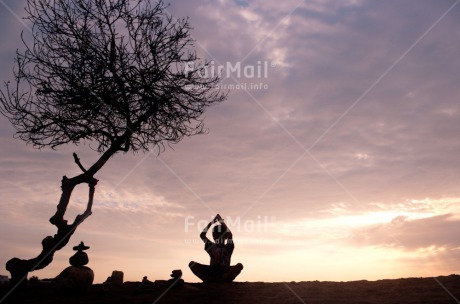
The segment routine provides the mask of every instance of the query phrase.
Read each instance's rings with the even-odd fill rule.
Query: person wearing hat
[[[231,231],[218,213],[213,220],[207,225],[201,233],[200,236],[204,243],[204,250],[210,255],[210,265],[204,265],[193,261],[188,264],[192,272],[204,282],[231,282],[239,275],[243,268],[243,264],[239,263],[233,266],[230,265],[231,260],[231,256],[234,250],[234,244]],[[212,231],[214,242],[209,240],[206,235],[208,230],[215,223],[216,223]]]

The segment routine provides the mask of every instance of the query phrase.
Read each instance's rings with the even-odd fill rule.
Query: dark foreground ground
[[[262,303],[319,303],[323,304],[332,303],[405,303],[427,303],[431,304],[444,303],[460,303],[460,277],[456,274],[444,277],[430,278],[415,278],[391,280],[339,282],[321,282],[317,281],[309,282],[274,283],[252,282],[208,284],[190,283],[178,288],[168,289],[166,283],[159,282],[147,287],[138,282],[128,282],[119,287],[108,287],[100,285],[94,285],[85,295],[58,295],[47,286],[35,286],[10,296],[3,303],[72,304],[94,303],[101,304],[117,304],[190,303],[249,303],[253,304]],[[4,295],[5,290],[1,290],[0,295]]]

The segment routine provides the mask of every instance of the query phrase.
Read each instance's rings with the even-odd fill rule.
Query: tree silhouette
[[[9,119],[16,130],[16,136],[38,148],[49,147],[54,149],[63,144],[87,142],[100,154],[98,160],[86,169],[74,152],[74,160],[83,173],[71,178],[63,177],[61,186],[62,192],[55,214],[50,218],[50,222],[57,227],[57,234],[43,238],[41,252],[37,257],[27,260],[13,258],[7,262],[7,269],[11,274],[13,283],[22,282],[29,272],[46,267],[52,261],[54,253],[64,247],[77,227],[90,215],[97,181],[95,175],[113,155],[121,151],[147,151],[156,147],[162,153],[165,144],[176,143],[185,137],[205,132],[202,115],[208,106],[223,101],[227,95],[216,89],[218,76],[206,77],[207,62],[200,62],[194,51],[188,19],[174,20],[167,12],[163,1],[152,5],[149,0],[28,0],[26,6],[27,18],[32,24],[32,40],[23,37],[25,52],[17,52],[15,61],[14,82],[6,82],[0,93],[0,112]],[[73,189],[80,184],[88,184],[89,196],[86,211],[69,224],[64,217]]]

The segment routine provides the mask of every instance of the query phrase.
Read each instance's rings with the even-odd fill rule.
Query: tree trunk
[[[53,236],[47,236],[42,241],[42,250],[38,256],[34,258],[26,260],[15,257],[9,260],[6,264],[6,269],[10,272],[11,276],[10,284],[13,288],[26,285],[28,273],[36,270],[43,269],[51,263],[55,252],[66,246],[76,229],[91,213],[96,184],[99,181],[93,177],[94,175],[116,151],[115,149],[108,149],[100,158],[88,171],[81,164],[76,154],[74,152],[74,159],[78,166],[82,169],[83,173],[70,179],[64,176],[61,183],[61,188],[62,192],[58,206],[55,214],[50,218],[50,222],[57,227],[57,233]],[[76,186],[83,183],[88,184],[89,190],[89,196],[86,210],[81,214],[77,216],[72,224],[68,224],[68,220],[63,219],[73,191]]]
[[[119,151],[125,151],[123,145],[130,141],[132,134],[132,130],[128,129],[118,138],[112,144],[88,170],[85,169],[77,155],[73,153],[74,160],[83,173],[72,178],[63,177],[61,184],[62,193],[57,208],[56,213],[50,218],[49,222],[57,227],[57,233],[53,236],[47,236],[42,241],[42,252],[36,257],[28,260],[20,259],[16,257],[9,260],[6,264],[6,269],[11,273],[11,279],[10,283],[13,288],[26,285],[28,273],[36,270],[43,269],[51,263],[55,252],[66,246],[76,229],[91,213],[95,189],[98,180],[93,177],[105,164],[111,157]],[[64,217],[68,205],[73,191],[76,186],[83,183],[89,184],[89,196],[86,211],[82,214],[77,216],[72,224],[68,224]]]

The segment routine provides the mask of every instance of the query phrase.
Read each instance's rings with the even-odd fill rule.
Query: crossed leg
[[[204,282],[231,282],[239,275],[243,268],[243,264],[239,263],[237,265],[225,267],[226,266],[214,266],[204,265],[193,261],[189,263],[189,267],[194,274]]]

